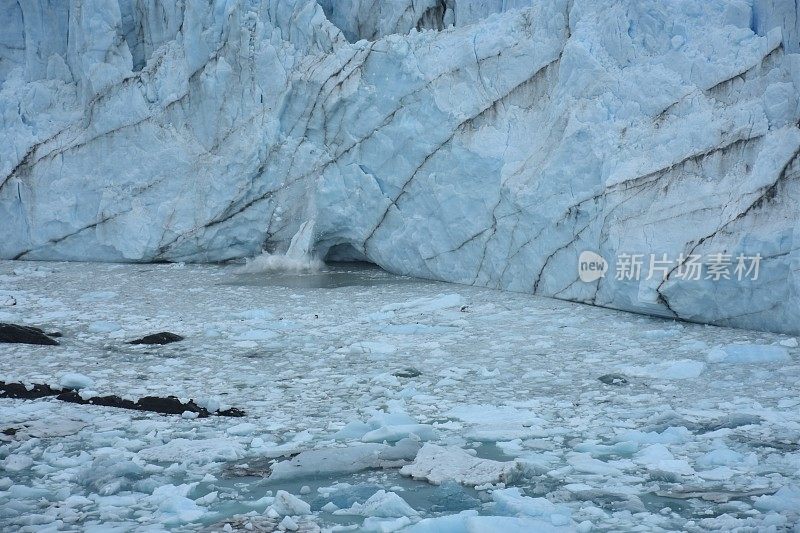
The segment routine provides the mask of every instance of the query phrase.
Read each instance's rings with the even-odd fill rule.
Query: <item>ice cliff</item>
[[[800,333],[798,264],[800,192],[800,19],[793,0],[319,0],[0,0],[0,254],[3,258],[120,261],[216,261],[286,250],[301,225],[314,220],[310,244],[318,256],[365,258],[393,272],[556,297],[610,307],[725,325]],[[761,254],[758,279],[687,279],[679,277],[681,256]],[[666,278],[616,279],[614,265],[620,254],[665,254],[673,262]],[[611,264],[605,276],[589,283],[578,280],[578,255],[585,250],[597,252]]]

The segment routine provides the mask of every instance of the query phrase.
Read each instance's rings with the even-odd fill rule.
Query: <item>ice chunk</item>
[[[730,468],[726,466],[721,466],[712,469],[699,471],[697,474],[701,478],[712,481],[725,481],[729,479],[734,476],[736,472]]]
[[[562,524],[556,525],[548,521],[532,517],[480,516],[474,511],[464,511],[458,514],[424,519],[403,531],[410,533],[529,533],[533,532],[540,533],[565,533],[577,530],[570,524]]]
[[[285,516],[279,524],[279,528],[280,528],[286,531],[295,531],[299,529],[297,522],[293,520],[290,516]]]
[[[159,487],[154,490],[149,500],[156,504],[163,515],[162,520],[167,524],[177,524],[195,521],[199,519],[206,513],[205,509],[201,507],[194,501],[187,497],[188,493],[194,488],[195,484],[184,484],[176,486],[171,484]]]
[[[571,512],[569,507],[556,505],[545,498],[533,498],[524,495],[518,487],[494,490],[491,495],[495,503],[495,509],[498,513],[506,515],[523,515],[541,518],[555,525],[564,525],[571,522]]]
[[[226,433],[230,435],[242,436],[251,434],[257,430],[258,426],[252,423],[241,423],[230,427],[226,429]]]
[[[77,373],[67,373],[62,376],[59,381],[60,385],[63,387],[77,390],[91,387],[93,384],[93,380],[87,376]]]
[[[413,463],[401,468],[400,473],[418,479],[423,479],[437,485],[447,481],[453,481],[470,486],[484,485],[512,481],[520,476],[523,472],[523,464],[517,461],[510,461],[504,462],[478,458],[472,456],[462,449],[454,446],[439,446],[434,444],[426,443],[419,451]]]
[[[477,511],[471,510],[467,510],[453,515],[449,515],[433,518],[427,518],[408,528],[405,532],[412,533],[460,533],[468,531],[467,528],[468,519],[477,516]]]
[[[738,364],[760,364],[784,362],[792,360],[786,347],[772,345],[750,344],[732,344],[730,345],[716,347],[709,352],[708,357],[708,362],[716,362]]]
[[[393,446],[375,443],[359,444],[353,446],[324,448],[302,452],[290,460],[273,464],[270,476],[270,480],[289,479],[310,476],[350,473],[372,468],[396,467],[405,464],[416,456],[420,446],[418,442],[411,439],[404,439]]]
[[[396,347],[390,343],[378,341],[362,341],[351,344],[347,349],[343,350],[345,353],[354,354],[364,354],[387,355],[394,353],[396,351]]]
[[[422,298],[400,303],[386,305],[381,308],[381,312],[400,311],[418,313],[428,313],[444,309],[460,307],[463,303],[463,299],[460,294],[452,293],[453,294],[440,295],[433,298]]]
[[[281,516],[299,516],[311,514],[311,508],[308,503],[293,495],[284,490],[277,490],[274,501],[270,507]]]
[[[629,456],[638,451],[639,447],[637,443],[633,442],[621,442],[610,445],[605,445],[592,442],[576,444],[573,449],[578,452],[587,452],[594,456],[605,456],[610,455]]]
[[[475,426],[465,433],[469,438],[485,442],[491,442],[504,441],[534,436],[544,422],[530,410],[509,406],[503,406],[480,404],[464,404],[451,409],[448,414],[453,417]]]
[[[536,518],[520,517],[480,516],[472,517],[467,519],[467,531],[471,532],[494,533],[529,533],[533,531],[544,533],[564,533],[576,530],[568,522],[564,523],[562,519],[557,515],[552,515],[551,520],[555,519],[556,523],[550,522]]]
[[[436,432],[432,426],[425,424],[420,424],[405,413],[387,413],[378,411],[365,423],[358,421],[351,421],[333,436],[338,440],[359,439],[365,442],[396,442],[409,437],[422,441],[436,439]]]
[[[334,514],[341,515],[358,515],[368,517],[392,518],[397,517],[417,517],[419,513],[411,507],[398,495],[394,492],[387,492],[384,490],[379,490],[367,499],[363,504],[355,503],[348,509],[342,509],[334,512]]]
[[[413,437],[421,441],[427,441],[436,438],[436,433],[432,426],[424,424],[406,424],[400,425],[384,426],[368,432],[363,435],[361,439],[364,442],[396,442],[405,438]]]
[[[340,508],[337,505],[332,502],[328,502],[323,507],[322,505],[321,510],[325,512],[332,513]]]
[[[163,462],[184,462],[202,464],[217,461],[232,461],[244,457],[244,447],[236,441],[224,438],[212,438],[192,440],[193,439],[176,438],[164,444],[145,448],[137,452],[140,458],[148,461]]]
[[[411,524],[411,519],[405,516],[397,518],[391,518],[369,517],[365,519],[360,529],[362,531],[366,533],[374,532],[375,533],[392,533],[390,532],[398,531]]]
[[[133,482],[140,479],[144,473],[143,467],[136,462],[118,457],[97,454],[99,455],[89,463],[84,465],[79,476],[81,484],[91,491],[103,496],[115,494],[129,489]]]
[[[800,508],[800,486],[792,484],[780,488],[776,493],[770,495],[766,495],[755,498],[755,507],[760,510],[764,511],[787,512],[797,512]]]
[[[291,516],[284,516],[279,525],[277,526],[285,531],[296,531],[301,528],[292,518]]]
[[[726,448],[719,448],[708,452],[696,460],[697,464],[704,467],[734,465],[741,463],[744,459],[743,455],[733,450]]]
[[[691,379],[699,377],[705,369],[706,364],[701,361],[697,361],[689,359],[680,359],[682,360],[665,361],[648,365],[644,367],[626,367],[625,370],[628,374],[656,379],[667,379],[672,380]]]
[[[588,453],[572,453],[568,459],[568,463],[578,472],[608,476],[614,476],[621,475],[621,471],[617,468],[603,461],[594,458]]]
[[[646,432],[638,430],[634,430],[626,432],[618,439],[618,442],[631,442],[639,444],[653,444],[657,443],[664,444],[677,444],[685,442],[691,438],[691,433],[686,427],[676,427],[670,426],[660,433],[656,432]]]
[[[260,321],[269,320],[275,317],[270,309],[262,308],[254,308],[236,312],[232,314],[233,317],[245,320],[252,321]]]
[[[352,421],[347,423],[344,427],[334,434],[334,438],[338,440],[360,439],[362,436],[376,428],[371,424],[359,421]]]
[[[27,469],[33,465],[33,459],[27,455],[21,454],[9,454],[3,461],[3,467],[5,471],[12,472],[18,472]]]
[[[693,475],[694,471],[687,461],[680,459],[676,459],[666,446],[660,443],[656,443],[646,447],[634,455],[634,461],[645,466],[650,471],[670,474],[685,475]]]

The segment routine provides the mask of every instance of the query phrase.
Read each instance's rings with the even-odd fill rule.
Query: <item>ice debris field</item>
[[[27,324],[62,334],[56,347],[0,343],[0,381],[74,388],[84,399],[114,394],[126,399],[173,395],[213,411],[236,406],[244,417],[173,415],[59,401],[53,397],[0,400],[0,529],[7,531],[339,531],[531,531],[710,530],[783,531],[797,529],[800,516],[800,369],[796,339],[782,335],[674,322],[519,294],[396,277],[375,268],[347,265],[309,274],[236,274],[236,266],[71,264],[1,262],[0,271],[0,322]],[[130,341],[163,330],[185,337],[166,345],[133,345]]]

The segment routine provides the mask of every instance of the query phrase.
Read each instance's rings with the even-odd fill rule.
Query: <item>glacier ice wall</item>
[[[317,254],[366,258],[393,272],[557,297],[615,308],[724,325],[800,333],[798,270],[800,175],[800,39],[797,5],[790,0],[389,0],[69,0],[0,0],[0,147],[0,254],[3,258],[120,261],[217,261],[285,250],[303,223],[315,219],[313,244]],[[613,271],[590,284],[578,280],[578,254],[592,249],[611,262],[621,254],[666,254],[671,260],[694,254],[762,255],[758,279],[682,279],[671,269],[667,278],[619,280]]]

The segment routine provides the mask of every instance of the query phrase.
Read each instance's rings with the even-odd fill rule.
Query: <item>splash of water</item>
[[[325,264],[313,255],[312,250],[314,243],[314,232],[315,220],[311,219],[302,223],[298,230],[291,240],[288,250],[285,254],[272,254],[265,252],[260,255],[248,260],[245,265],[238,270],[239,273],[291,272],[296,273],[319,271]]]

